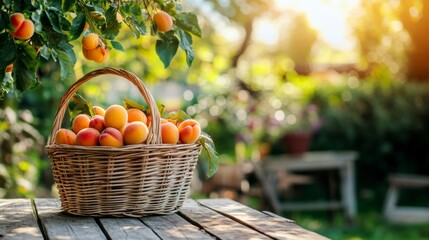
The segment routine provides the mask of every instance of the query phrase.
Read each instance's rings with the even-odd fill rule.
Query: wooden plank
[[[135,218],[100,218],[99,221],[101,225],[112,240],[119,239],[117,240],[128,239],[126,240],[135,239],[158,240],[160,239],[149,227],[144,224],[139,220]]]
[[[229,199],[205,199],[197,201],[205,206],[233,219],[257,231],[276,239],[326,239],[326,238],[313,232],[307,230],[299,226],[287,219],[276,217],[266,214]]]
[[[210,239],[215,239],[207,233],[203,231],[198,227],[193,225],[178,215],[176,214],[170,214],[172,215],[144,217],[140,219],[147,225],[159,236],[163,239],[197,239],[201,240]]]
[[[60,201],[57,199],[35,199],[35,206],[42,225],[46,235],[50,239],[106,239],[106,237],[103,233],[94,219],[90,217],[83,217],[75,216],[62,212],[60,208]]]
[[[222,215],[213,210],[200,205],[196,201],[189,199],[187,199],[180,210],[180,214],[186,218],[187,220],[192,222],[192,223],[201,227],[206,231],[220,239],[234,239],[232,240],[241,239],[272,239],[240,223]]]
[[[38,226],[37,220],[33,212],[31,200],[27,199],[0,199],[0,239],[10,239],[12,240],[23,239],[27,240],[32,239],[43,239],[43,235]]]

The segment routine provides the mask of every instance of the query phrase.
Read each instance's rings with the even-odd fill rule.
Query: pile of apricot
[[[85,114],[80,114],[75,117],[72,122],[71,129],[61,128],[56,132],[55,141],[56,144],[62,144],[86,146],[99,146],[121,147],[125,145],[140,144],[146,143],[149,131],[148,129],[151,123],[151,117],[146,115],[144,112],[137,108],[126,109],[120,105],[112,105],[105,110],[99,106],[94,106],[93,108],[95,115],[91,117]],[[199,123],[195,120],[189,119],[180,122],[176,120],[168,119],[161,119],[161,135],[163,144],[189,144],[194,143],[199,139],[201,131]]]

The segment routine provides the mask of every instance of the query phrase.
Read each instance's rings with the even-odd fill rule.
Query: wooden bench
[[[93,240],[104,239],[209,239],[328,239],[322,236],[298,226],[294,221],[281,217],[269,212],[261,212],[229,199],[207,199],[195,200],[187,199],[178,213],[169,215],[150,216],[139,218],[120,218],[102,217],[98,218],[73,216],[60,211],[60,201],[56,199],[0,199],[0,239],[89,239]]]
[[[357,207],[355,193],[355,182],[354,161],[358,158],[358,153],[353,151],[321,151],[319,152],[308,152],[302,155],[285,155],[268,156],[259,162],[255,162],[255,172],[259,179],[271,205],[274,209],[275,213],[279,214],[285,211],[314,210],[321,209],[344,209],[347,222],[354,225],[356,217]],[[340,181],[341,201],[332,200],[324,202],[296,202],[280,201],[278,192],[276,188],[278,184],[276,177],[279,172],[287,172],[320,171],[322,170],[338,170],[340,174]]]
[[[399,192],[400,188],[422,188],[429,187],[429,176],[424,176],[405,174],[393,174],[388,177],[389,188],[388,189],[384,206],[384,215],[387,220],[392,223],[397,224],[418,224],[429,223],[429,208],[425,207],[402,206],[398,206]]]

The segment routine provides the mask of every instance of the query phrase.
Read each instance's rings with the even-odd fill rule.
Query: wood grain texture
[[[255,230],[245,226],[213,210],[206,207],[202,206],[195,201],[188,198],[184,203],[179,213],[184,216],[188,220],[197,225],[203,228],[208,232],[216,237],[220,239],[230,239],[234,240],[239,239],[272,239],[267,236]]]
[[[137,239],[154,240],[158,240],[160,239],[149,227],[142,223],[139,219],[133,218],[100,218],[99,220],[101,225],[112,240],[128,240]]]
[[[200,239],[202,240],[215,239],[207,233],[203,231],[198,227],[190,223],[178,215],[176,214],[171,214],[173,215],[157,216],[144,217],[140,219],[147,225],[159,236],[163,239]]]
[[[59,209],[61,205],[59,199],[35,199],[35,206],[40,219],[42,225],[46,235],[50,239],[106,239],[106,237],[94,219],[95,218],[74,216],[63,212]]]
[[[278,239],[326,239],[326,238],[315,233],[307,230],[299,226],[292,221],[284,218],[274,217],[229,199],[206,199],[202,200],[198,200],[199,203],[219,213],[229,217],[257,231],[265,234],[273,238]]]
[[[0,239],[9,239],[14,240],[23,239],[27,240],[38,239],[43,239],[43,235],[38,226],[37,219],[33,213],[32,205],[31,200],[27,199],[0,199]]]

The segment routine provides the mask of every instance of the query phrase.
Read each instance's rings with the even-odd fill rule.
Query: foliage
[[[385,70],[380,68],[375,70],[371,77],[361,80],[353,76],[346,77],[344,83],[336,86],[328,85],[320,86],[315,97],[320,109],[324,124],[314,139],[312,146],[313,150],[330,149],[335,150],[353,149],[358,151],[360,155],[357,171],[358,181],[363,186],[374,186],[381,183],[379,179],[385,179],[386,175],[394,172],[424,174],[429,174],[429,155],[425,148],[429,143],[427,122],[429,118],[429,85],[425,83],[402,82],[396,79]]]
[[[32,125],[34,120],[32,114],[27,110],[15,112],[12,108],[7,107],[4,109],[0,109],[0,148],[1,152],[0,159],[0,197],[13,197],[34,196],[39,178],[42,170],[47,166],[40,159],[39,153],[44,143],[44,139]]]
[[[122,25],[127,25],[137,39],[142,35],[152,34],[158,36],[156,43],[156,52],[166,68],[169,66],[179,47],[183,49],[186,54],[186,62],[190,66],[194,58],[191,35],[201,37],[201,32],[196,15],[190,12],[185,12],[179,2],[174,0],[162,1],[149,1],[145,0],[139,1],[98,1],[94,0],[88,1],[81,0],[67,1],[13,1],[3,0],[0,10],[0,53],[1,57],[0,62],[0,97],[14,89],[20,92],[33,87],[41,83],[37,76],[38,66],[38,61],[42,58],[46,60],[53,59],[58,62],[61,68],[61,80],[74,79],[73,68],[76,62],[76,50],[73,49],[76,44],[75,40],[89,32],[94,32],[100,35],[107,46],[123,52],[124,48],[116,38],[122,29]],[[33,21],[35,26],[35,33],[31,39],[26,41],[14,39],[8,32],[11,28],[9,17],[12,12],[21,12]],[[174,19],[174,29],[165,33],[159,33],[152,19],[153,13],[160,10],[169,13]],[[9,76],[3,72],[10,63],[14,64],[13,74]],[[89,31],[83,30],[87,22],[89,26]]]

